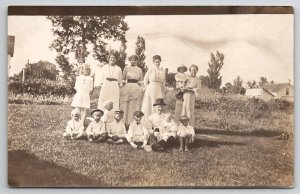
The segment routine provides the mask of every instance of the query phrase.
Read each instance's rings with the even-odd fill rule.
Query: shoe
[[[87,141],[92,142],[93,142],[93,139],[91,138]]]

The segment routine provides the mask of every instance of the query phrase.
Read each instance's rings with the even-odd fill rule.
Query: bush
[[[17,95],[18,94],[29,94],[35,96],[41,96],[50,95],[62,97],[69,97],[74,95],[76,91],[75,90],[72,86],[64,84],[57,84],[56,82],[52,82],[47,80],[42,80],[44,81],[39,80],[41,81],[26,81],[25,83],[19,82],[10,82],[8,86],[8,91],[13,93]]]
[[[9,93],[8,98],[8,103],[11,104],[29,104],[48,105],[53,105],[70,104],[72,98],[68,97],[55,96],[51,95],[39,95],[39,96],[28,94],[17,94]]]

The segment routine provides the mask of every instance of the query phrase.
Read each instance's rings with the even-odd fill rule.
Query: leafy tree
[[[237,76],[236,79],[233,80],[233,84],[229,82],[228,82],[224,85],[226,86],[222,88],[222,92],[225,93],[242,94],[243,96],[246,92],[246,90],[243,86],[243,81],[241,77],[239,76]]]
[[[258,85],[261,87],[267,84],[269,84],[268,80],[266,80],[268,79],[264,77],[260,77],[260,81],[259,81]]]
[[[252,81],[248,81],[247,84],[249,88],[257,88],[258,86],[256,81],[254,80]]]
[[[270,84],[274,84],[275,83],[272,79],[270,83]]]
[[[217,51],[215,56],[214,53],[211,53],[211,58],[209,62],[208,63],[209,69],[208,67],[207,73],[208,71],[208,87],[215,90],[219,90],[220,87],[222,82],[222,76],[220,76],[220,71],[224,64],[224,54]]]
[[[46,17],[52,22],[52,31],[56,38],[49,47],[56,50],[60,54],[68,55],[72,51],[75,55],[75,59],[80,63],[84,63],[87,56],[92,52],[95,59],[101,61],[99,62],[107,61],[107,40],[121,41],[122,43],[126,43],[125,34],[128,29],[127,23],[124,20],[125,16],[50,16]]]
[[[74,85],[75,81],[75,77],[73,73],[75,69],[74,66],[69,63],[68,58],[61,54],[62,55],[58,55],[55,60],[59,66],[63,73],[63,77],[64,81],[72,85]]]
[[[138,64],[137,64],[142,70],[144,75],[146,73],[147,69],[145,62],[145,58],[146,58],[144,53],[145,51],[145,41],[143,37],[142,36],[138,36],[137,39],[135,51],[135,53],[138,57]]]

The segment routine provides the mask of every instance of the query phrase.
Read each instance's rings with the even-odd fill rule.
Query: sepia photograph
[[[276,6],[246,6],[242,7],[218,6],[149,6],[69,7],[47,6],[43,7],[9,6],[8,13],[7,69],[8,73],[8,186],[13,187],[84,187],[119,188],[294,188],[294,12],[292,7]]]

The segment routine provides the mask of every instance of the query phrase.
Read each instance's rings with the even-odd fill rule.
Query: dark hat
[[[157,59],[161,61],[161,56],[159,55],[154,55],[153,58],[153,60],[156,60]]]
[[[137,117],[141,117],[145,115],[144,114],[142,111],[136,111],[132,114]]]
[[[124,114],[124,111],[122,110],[115,110],[115,113]]]
[[[159,98],[155,100],[157,101],[152,105],[154,106],[161,105],[165,106],[166,105],[163,99],[162,98]]]
[[[93,109],[95,110],[91,111],[91,115],[92,115],[96,112],[100,112],[103,116],[104,112],[102,110],[98,109]]]
[[[184,72],[186,72],[188,68],[183,64],[181,64],[181,66],[180,64],[177,68],[178,73],[180,69],[183,68],[184,70]]]
[[[180,117],[179,121],[188,120],[190,120],[188,119],[190,118],[185,115],[184,115]]]

